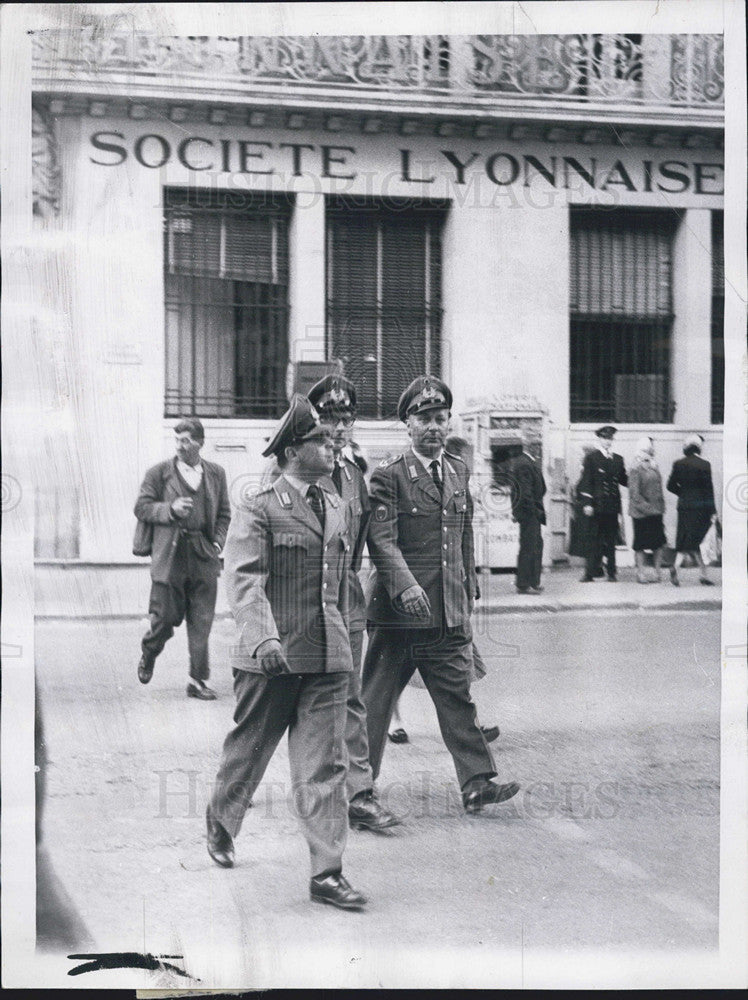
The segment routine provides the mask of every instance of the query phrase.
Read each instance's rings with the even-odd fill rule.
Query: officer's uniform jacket
[[[369,497],[364,476],[360,468],[345,456],[341,455],[340,459],[341,473],[341,497],[347,508],[351,546],[351,556],[349,570],[349,632],[364,631],[366,624],[366,603],[358,574],[361,568],[363,553],[366,542],[371,512]],[[328,489],[337,492],[332,478],[321,481]]]
[[[628,480],[623,459],[619,454],[612,453],[607,457],[598,447],[586,454],[584,459],[581,479],[578,485],[578,494],[581,504],[593,506],[595,514],[618,514],[622,510],[619,486],[627,486]]]
[[[319,483],[325,503],[325,532],[307,501],[282,475],[274,483],[243,503],[232,520],[224,551],[225,574],[229,603],[240,634],[232,652],[232,668],[261,673],[255,652],[264,640],[279,639],[291,672],[304,674],[351,671],[352,662],[348,632],[348,572],[350,549],[347,507],[324,479]]]
[[[476,585],[472,522],[473,505],[468,486],[469,472],[464,462],[449,453],[443,453],[443,481],[442,498],[428,471],[411,450],[373,471],[369,489],[372,512],[368,536],[369,551],[375,570],[369,588],[368,616],[373,622],[406,624],[410,627],[463,627],[469,624],[468,599],[475,599]],[[393,604],[394,599],[416,583],[427,593],[431,608],[431,619],[417,619],[399,612]]]

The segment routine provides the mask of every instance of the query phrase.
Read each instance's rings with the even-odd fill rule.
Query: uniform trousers
[[[407,628],[370,623],[369,644],[363,670],[363,700],[366,710],[370,761],[374,779],[378,776],[394,707],[401,693],[417,668],[435,706],[443,740],[453,759],[461,789],[474,777],[496,777],[494,759],[476,721],[476,710],[469,691],[473,660],[470,631],[462,628]]]
[[[541,578],[542,568],[543,539],[540,520],[535,517],[529,517],[519,522],[519,546],[516,570],[516,586],[520,588],[539,587]]]
[[[618,534],[618,514],[607,512],[594,513],[590,519],[592,523],[589,538],[589,546],[586,564],[586,576],[593,576],[598,573],[602,558],[606,558],[606,570],[608,577],[616,577],[616,545]]]
[[[288,730],[288,748],[291,777],[291,794],[284,799],[299,820],[310,851],[312,876],[340,872],[348,825],[348,809],[345,786],[346,776],[345,732],[348,673],[285,674],[270,678],[249,671],[233,670],[236,704],[233,728],[226,737],[210,805],[213,815],[234,838],[239,833],[245,813],[283,734]]]
[[[347,704],[346,731],[346,747],[348,755],[348,767],[347,790],[349,800],[358,794],[373,789],[374,781],[369,756],[366,709],[362,700],[362,653],[364,633],[362,629],[350,633],[350,639],[353,663],[353,670],[348,676],[349,682]]]
[[[186,620],[190,664],[189,675],[196,680],[207,680],[210,674],[209,663],[209,639],[215,612],[217,588],[217,574],[207,561],[196,556],[188,539],[180,538],[168,584],[152,581],[149,605],[150,627],[141,642],[143,652],[155,658],[161,653],[166,643],[174,635],[174,629]]]

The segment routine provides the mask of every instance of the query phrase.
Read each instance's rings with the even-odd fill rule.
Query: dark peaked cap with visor
[[[355,414],[357,402],[356,390],[354,384],[344,376],[339,374],[328,374],[318,381],[310,390],[308,394],[309,401],[321,412],[347,413]]]
[[[265,457],[272,455],[280,455],[286,447],[308,440],[320,437],[327,436],[329,432],[321,424],[316,410],[305,396],[295,392],[293,396],[288,410],[282,418],[275,432],[262,453]]]
[[[400,420],[406,423],[408,415],[438,409],[444,409],[451,410],[453,398],[449,387],[439,378],[429,375],[423,375],[417,377],[404,391],[399,400],[397,410]]]

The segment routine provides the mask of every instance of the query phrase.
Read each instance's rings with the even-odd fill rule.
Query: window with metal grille
[[[570,298],[570,420],[661,423],[672,422],[673,409],[670,398],[670,348],[672,321],[672,247],[675,219],[672,213],[623,209],[601,210],[579,208],[571,211]]]
[[[713,210],[711,214],[712,276],[711,321],[711,356],[712,360],[711,373],[711,423],[716,424],[724,424],[724,390],[725,368],[724,345],[724,301],[725,295],[724,248],[724,215],[722,210]]]
[[[169,189],[165,190],[165,240],[166,416],[193,415],[211,417],[279,417],[287,406],[285,383],[288,358],[288,228],[291,206],[287,199],[272,194]]]
[[[329,198],[326,207],[327,249],[327,281],[326,310],[328,358],[341,359],[345,372],[357,385],[358,405],[360,416],[391,419],[396,417],[397,402],[404,388],[420,373],[441,373],[441,232],[447,203],[387,200],[387,205],[372,200]]]

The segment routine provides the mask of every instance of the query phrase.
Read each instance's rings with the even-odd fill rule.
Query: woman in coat
[[[700,582],[704,585],[713,586],[699,548],[716,514],[710,463],[700,457],[704,439],[700,434],[690,434],[683,445],[684,458],[675,461],[666,488],[678,496],[677,513],[676,558],[670,570],[671,581],[675,586],[679,586],[677,569],[685,553],[691,553],[700,568]]]
[[[654,446],[652,437],[644,437],[639,440],[633,466],[629,471],[629,513],[632,519],[634,536],[633,545],[635,556],[637,580],[643,584],[648,583],[644,570],[645,562],[644,551],[652,551],[657,582],[661,581],[661,566],[663,551],[666,540],[663,523],[664,505],[662,478],[654,459]]]

